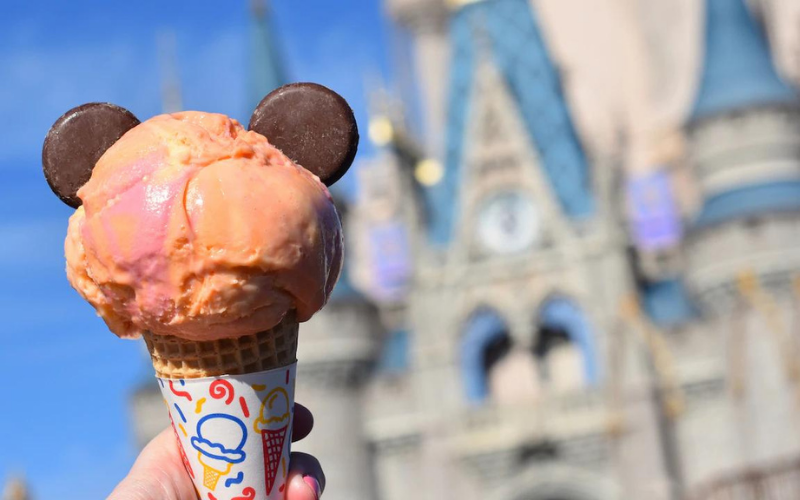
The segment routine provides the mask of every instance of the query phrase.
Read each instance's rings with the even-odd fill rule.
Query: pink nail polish
[[[304,475],[303,479],[315,493],[315,498],[318,499],[320,498],[321,494],[320,486],[318,482],[314,477],[309,475]]]

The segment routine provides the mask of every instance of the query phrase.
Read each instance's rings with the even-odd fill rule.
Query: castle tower
[[[705,57],[698,93],[687,128],[688,159],[703,198],[702,207],[689,222],[684,248],[686,265],[685,280],[702,313],[707,328],[696,341],[704,345],[694,352],[694,362],[705,351],[709,366],[716,366],[726,383],[728,397],[713,404],[716,419],[687,415],[681,429],[689,449],[685,452],[687,480],[694,484],[711,481],[723,471],[741,470],[800,453],[800,431],[797,424],[797,345],[790,328],[795,299],[792,284],[800,272],[800,252],[796,251],[800,235],[800,110],[795,92],[781,80],[772,61],[766,37],[742,0],[707,0],[706,5]],[[714,454],[702,453],[703,449],[714,449]]]
[[[325,498],[335,500],[372,500],[376,497],[372,476],[373,467],[371,448],[363,432],[363,388],[376,356],[375,351],[381,328],[376,308],[359,292],[353,287],[350,277],[350,266],[347,262],[327,306],[309,321],[301,325],[298,352],[298,373],[296,385],[296,401],[308,407],[315,416],[314,430],[307,438],[293,446],[293,450],[311,453],[322,463],[327,479]],[[348,217],[344,203],[337,203],[348,241],[349,231]]]
[[[593,171],[617,168],[611,158],[589,158],[576,133],[557,70],[538,25],[538,17],[527,0],[451,1],[443,163],[444,175],[425,190],[426,224],[421,227],[408,302],[409,338],[396,349],[406,354],[405,370],[376,378],[368,406],[367,432],[375,444],[380,496],[387,500],[415,497],[422,499],[617,499],[606,406],[601,388],[610,369],[606,354],[616,328],[615,317],[621,300],[634,292],[625,249],[626,240],[612,214],[608,179]],[[631,436],[649,451],[658,446],[650,430]],[[574,411],[559,413],[560,402],[572,400]],[[655,428],[646,408],[642,419],[650,419],[640,428]],[[424,12],[425,2],[406,2]]]

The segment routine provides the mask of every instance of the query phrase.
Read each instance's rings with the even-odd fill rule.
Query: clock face
[[[484,203],[479,210],[477,222],[477,236],[480,243],[485,249],[493,253],[504,254],[513,254],[531,248],[539,237],[541,226],[541,221],[537,210],[531,199],[523,193],[517,192],[503,192],[490,197]]]

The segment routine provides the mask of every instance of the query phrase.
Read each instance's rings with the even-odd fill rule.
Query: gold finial
[[[635,294],[631,293],[623,298],[620,304],[620,312],[623,317],[630,320],[638,319],[641,315],[641,309],[638,298]]]
[[[737,284],[740,292],[747,297],[752,297],[758,288],[758,280],[756,275],[753,271],[748,269],[739,273],[737,277]]]
[[[617,438],[621,436],[625,432],[626,428],[626,421],[621,411],[617,411],[612,414],[607,418],[606,423],[606,431],[609,436],[613,438]]]

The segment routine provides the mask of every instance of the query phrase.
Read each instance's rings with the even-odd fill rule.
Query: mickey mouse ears
[[[88,103],[69,110],[56,121],[48,133],[43,146],[42,161],[45,177],[52,190],[66,204],[74,208],[80,207],[81,201],[76,194],[79,188],[89,180],[92,170],[102,154],[116,142],[126,132],[140,123],[134,115],[125,109],[109,103]]]
[[[356,122],[352,110],[343,98],[328,88],[312,83],[297,83],[283,86],[270,93],[259,103],[250,120],[249,129],[265,136],[271,143],[294,161],[316,175],[329,187],[347,172],[356,154],[359,138]],[[90,179],[92,170],[99,159],[123,134],[140,123],[134,115],[125,109],[109,103],[89,103],[71,109],[57,120],[48,133],[43,146],[42,160],[45,177],[53,192],[69,206],[76,208],[82,203],[77,196],[77,190]]]
[[[328,186],[332,185],[346,173],[353,161],[358,147],[359,136],[354,115],[345,99],[326,87],[312,83],[296,83],[280,87],[269,94],[259,103],[250,120],[249,129],[258,132],[295,162],[315,174]]]

